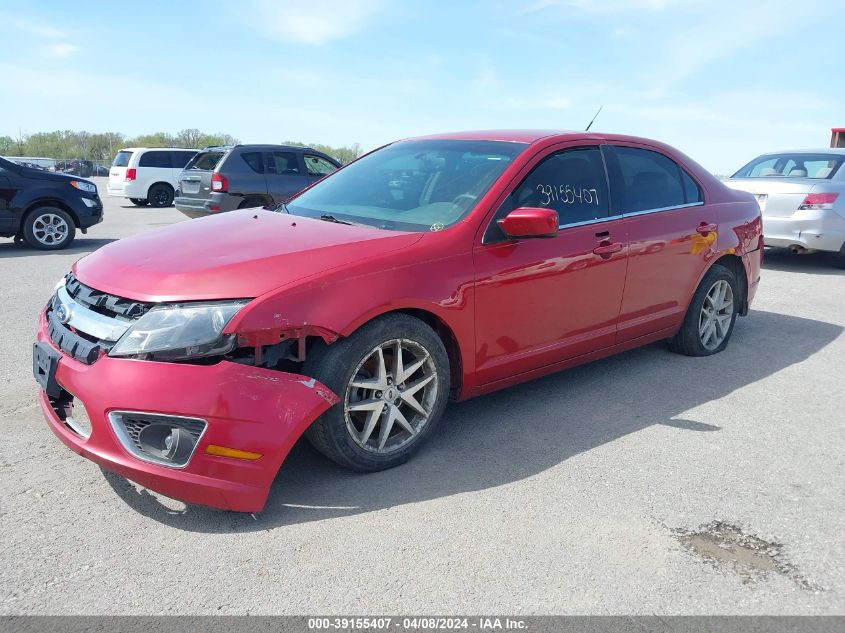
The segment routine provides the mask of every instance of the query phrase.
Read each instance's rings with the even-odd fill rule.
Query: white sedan
[[[764,240],[767,246],[786,248],[795,253],[822,251],[838,254],[836,260],[839,267],[845,268],[845,166],[845,149],[829,149],[792,151],[767,154],[758,157],[737,171],[725,184],[735,189],[750,192],[756,196],[762,213]]]

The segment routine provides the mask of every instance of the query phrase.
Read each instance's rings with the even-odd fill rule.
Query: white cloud
[[[8,31],[18,31],[48,39],[59,39],[65,37],[66,33],[61,30],[46,24],[42,24],[29,19],[19,17],[0,14],[0,21]]]
[[[382,6],[382,0],[323,0],[317,3],[291,3],[272,0],[259,0],[255,7],[255,11],[249,13],[256,17],[255,21],[264,32],[275,39],[316,45],[320,45],[346,37],[364,28]]]
[[[70,56],[80,49],[75,45],[67,43],[58,43],[50,45],[45,48],[45,53],[47,57],[59,59],[66,58]]]

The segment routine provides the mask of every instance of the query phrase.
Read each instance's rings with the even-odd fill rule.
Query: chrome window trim
[[[702,201],[697,202],[652,209],[643,210],[634,212],[623,212],[623,217],[633,217],[666,211],[670,210],[688,208],[698,206],[702,206],[706,203]]]
[[[209,424],[206,419],[189,416],[184,416],[145,411],[113,410],[108,413],[109,422],[124,449],[132,455],[142,461],[176,470],[181,470],[187,468],[208,428]],[[128,435],[122,421],[116,418],[125,415],[145,415],[163,418],[169,418],[189,420],[203,423],[204,427],[184,465],[176,465],[171,462],[167,462],[145,454],[139,451],[132,440]]]
[[[606,221],[622,219],[625,216],[621,214],[616,214],[618,215],[609,216],[582,221],[573,223],[561,224],[558,226],[558,230],[583,226],[594,224],[598,224]]]
[[[56,292],[57,301],[69,312],[69,319],[64,323],[83,333],[104,341],[113,342],[119,340],[131,325],[132,321],[109,317],[98,313],[71,298],[65,287],[61,285]]]

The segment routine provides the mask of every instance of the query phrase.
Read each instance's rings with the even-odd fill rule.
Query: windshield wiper
[[[322,214],[320,217],[321,220],[329,222],[347,225],[352,225],[355,223],[339,219],[332,215],[328,214]]]

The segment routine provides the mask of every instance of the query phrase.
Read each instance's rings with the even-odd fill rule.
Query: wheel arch
[[[741,296],[739,304],[739,314],[745,316],[748,311],[748,280],[745,266],[741,257],[733,253],[727,253],[713,261],[704,274],[706,275],[712,267],[717,264],[721,265],[732,271],[737,279]]]
[[[149,200],[149,195],[152,188],[159,185],[163,185],[169,188],[175,195],[175,189],[173,185],[166,181],[155,181],[148,186],[147,191],[147,200]]]
[[[41,207],[48,206],[54,206],[68,213],[72,219],[77,229],[80,228],[80,220],[76,213],[72,208],[62,201],[58,199],[48,198],[41,198],[28,204],[24,212],[21,217],[21,230],[31,214]]]

